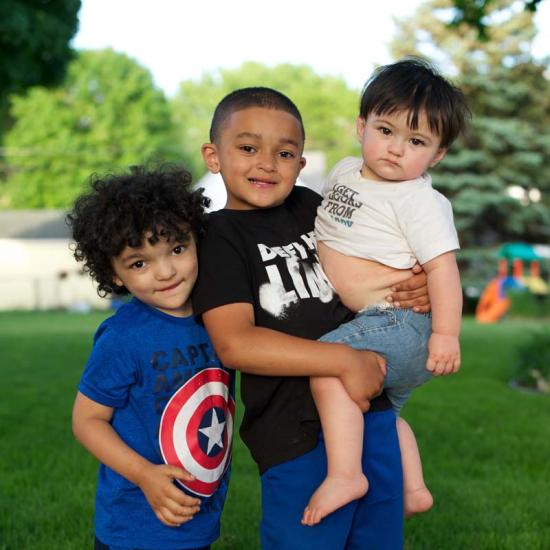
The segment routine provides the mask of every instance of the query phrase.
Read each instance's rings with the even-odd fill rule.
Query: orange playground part
[[[510,306],[510,299],[505,294],[502,287],[504,280],[503,276],[491,280],[482,293],[476,308],[476,320],[481,323],[493,323],[501,319],[506,313]]]

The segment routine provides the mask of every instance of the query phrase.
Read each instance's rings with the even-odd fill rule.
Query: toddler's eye
[[[390,135],[391,134],[391,130],[389,128],[385,127],[380,127],[379,130],[382,134],[386,135]]]
[[[145,263],[144,261],[140,260],[135,262],[131,265],[131,269],[140,269],[144,267]]]
[[[174,246],[173,253],[176,255],[182,254],[184,251],[185,250],[183,245],[179,245],[175,247]]]
[[[241,150],[247,153],[251,153],[255,151],[255,148],[251,146],[247,145],[243,145],[239,147],[240,149]]]
[[[417,138],[413,138],[412,137],[411,142],[414,146],[424,145],[424,142],[421,140]]]

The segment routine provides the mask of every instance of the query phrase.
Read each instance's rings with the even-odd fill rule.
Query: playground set
[[[493,323],[502,319],[509,310],[511,305],[510,291],[526,291],[534,295],[542,297],[549,293],[549,285],[541,276],[541,261],[545,259],[538,251],[543,248],[522,243],[510,243],[502,246],[498,253],[498,269],[497,276],[489,281],[482,293],[476,308],[476,320],[480,323]],[[527,262],[529,266],[528,275],[524,271],[524,266]],[[511,265],[511,274],[508,274],[510,263]]]

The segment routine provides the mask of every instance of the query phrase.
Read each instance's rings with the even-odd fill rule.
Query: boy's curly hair
[[[137,247],[142,245],[146,233],[151,232],[149,243],[154,244],[161,238],[171,238],[184,242],[191,234],[198,238],[204,232],[205,210],[211,201],[202,195],[203,189],[193,190],[191,174],[178,166],[164,166],[154,170],[139,166],[130,168],[130,173],[101,176],[93,175],[90,180],[91,190],[77,198],[73,208],[66,218],[67,223],[72,229],[75,259],[84,263],[84,268],[98,284],[98,294],[103,297],[111,293],[122,295],[128,293],[127,289],[114,284],[113,279],[115,275],[112,265],[112,259],[120,254],[126,246]]]

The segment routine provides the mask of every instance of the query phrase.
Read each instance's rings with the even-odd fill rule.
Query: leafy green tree
[[[200,146],[208,140],[209,125],[216,105],[226,94],[238,88],[250,86],[265,86],[277,89],[289,96],[297,105],[303,115],[306,132],[306,149],[324,151],[327,155],[327,163],[331,165],[342,156],[359,152],[355,137],[355,117],[357,116],[359,95],[357,91],[349,89],[341,78],[318,76],[309,66],[295,66],[287,64],[269,67],[257,63],[249,62],[234,70],[221,70],[217,73],[204,75],[199,81],[186,81],[181,84],[179,91],[172,101],[173,116],[179,128],[181,139],[181,148],[191,160],[191,168],[196,178],[206,172],[200,154]]]
[[[25,95],[13,98],[14,127],[6,134],[6,159],[8,167],[8,180],[4,187],[2,206],[16,208],[67,207],[83,188],[90,173],[121,169],[156,158],[167,161],[181,158],[181,153],[176,150],[169,106],[162,92],[155,88],[150,73],[129,57],[110,50],[81,52],[71,64],[63,85],[57,89],[33,88]]]
[[[532,59],[530,50],[535,31],[530,11],[516,10],[511,1],[493,0],[489,6],[487,31],[488,41],[479,41],[475,29],[465,24],[450,30],[447,24],[451,0],[432,0],[422,5],[412,18],[399,23],[399,31],[392,43],[392,53],[397,58],[406,55],[419,55],[430,58],[450,71],[465,93],[474,115],[469,133],[453,147],[433,174],[434,184],[452,200],[457,224],[463,245],[485,245],[512,239],[522,239],[534,242],[548,241],[550,222],[550,137],[547,129],[550,122],[550,83],[545,75],[549,64]]]

